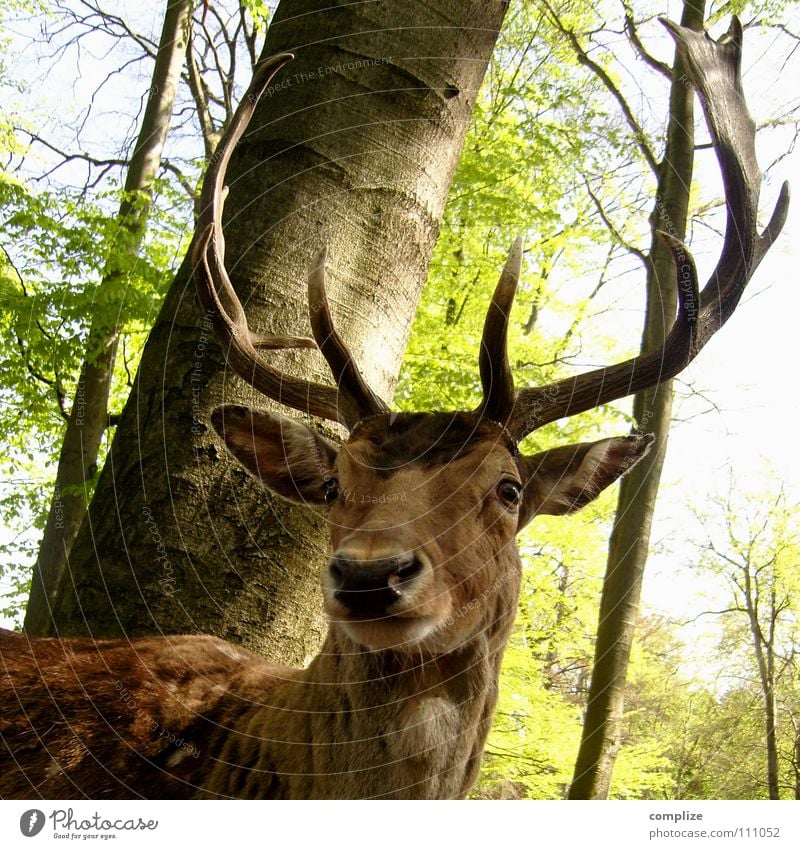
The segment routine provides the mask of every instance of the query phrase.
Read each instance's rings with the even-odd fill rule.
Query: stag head
[[[770,224],[760,236],[755,227],[759,182],[753,147],[754,130],[740,91],[741,28],[735,19],[731,33],[719,42],[668,23],[701,95],[726,186],[729,223],[719,264],[701,294],[691,253],[680,241],[661,233],[675,260],[679,305],[675,323],[663,346],[632,359],[542,387],[516,389],[506,350],[508,321],[521,269],[522,241],[515,241],[488,310],[478,359],[484,399],[473,411],[396,413],[367,386],[351,354],[334,327],[325,291],[325,252],[317,258],[307,282],[313,340],[252,334],[225,269],[221,223],[225,170],[232,151],[273,74],[292,58],[288,53],[273,57],[260,67],[207,174],[194,254],[200,301],[213,318],[229,363],[237,373],[264,395],[286,406],[342,424],[350,436],[340,445],[293,418],[235,405],[218,407],[210,421],[234,457],[267,488],[285,498],[328,511],[333,555],[321,572],[325,605],[336,633],[364,648],[441,655],[480,637],[504,639],[514,614],[521,571],[513,538],[537,514],[568,514],[587,504],[648,453],[654,437],[635,433],[528,455],[518,452],[519,441],[540,426],[648,388],[679,373],[732,313],[754,269],[782,226],[789,197],[785,185]],[[336,386],[321,385],[282,374],[269,365],[258,351],[288,347],[318,347],[330,366]]]

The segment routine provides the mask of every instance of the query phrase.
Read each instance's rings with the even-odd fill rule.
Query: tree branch
[[[579,63],[593,72],[617,102],[633,135],[636,144],[654,175],[659,176],[659,164],[648,142],[646,134],[636,119],[628,103],[605,69],[592,59],[581,45],[579,40],[574,31],[566,27],[548,2],[543,3],[557,28],[568,40],[572,46]]]
[[[16,131],[26,134],[31,141],[39,144],[61,157],[62,161],[35,178],[34,182],[38,182],[45,179],[70,162],[79,161],[85,162],[91,167],[100,168],[100,175],[91,183],[87,183],[85,188],[93,187],[114,167],[126,168],[129,164],[128,160],[115,158],[109,159],[99,159],[84,153],[69,153],[62,150],[38,135],[22,127],[15,127]]]
[[[668,65],[656,59],[647,51],[639,38],[636,24],[634,18],[632,9],[628,0],[623,0],[622,4],[625,11],[624,24],[625,31],[632,46],[637,54],[647,65],[658,73],[670,80],[672,76],[672,70]]]
[[[609,217],[604,207],[599,199],[593,191],[585,174],[582,174],[586,190],[599,215],[615,241],[644,264],[648,261],[645,253],[628,242],[623,237]]]
[[[199,193],[197,188],[176,165],[169,160],[162,158],[160,165],[162,169],[169,171],[174,174],[181,186],[192,201],[196,201],[199,197]]]
[[[218,143],[220,135],[219,131],[215,128],[209,105],[209,92],[198,66],[195,51],[195,40],[192,26],[190,31],[186,57],[187,61],[187,73],[186,78],[194,103],[202,134],[206,161],[210,161]]]

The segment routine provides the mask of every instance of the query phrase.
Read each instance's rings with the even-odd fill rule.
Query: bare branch
[[[644,265],[648,261],[644,252],[627,241],[622,235],[611,220],[601,201],[593,191],[586,175],[584,173],[583,178],[586,190],[600,217],[614,240],[628,252],[639,259]]]
[[[99,29],[109,35],[120,38],[120,34],[114,32],[110,25],[117,27],[122,35],[128,38],[138,45],[142,51],[152,59],[156,58],[158,47],[157,43],[151,39],[131,29],[123,18],[101,9],[99,5],[94,5],[86,0],[79,0],[80,4],[90,11],[90,15],[86,18],[81,19],[71,10],[64,6],[60,8],[65,12],[71,12],[76,22],[86,26],[88,30],[95,31]]]
[[[647,135],[636,119],[627,101],[606,70],[591,58],[583,47],[574,31],[565,26],[549,2],[542,3],[549,13],[552,21],[573,47],[578,63],[592,71],[617,102],[631,131],[637,146],[654,175],[658,178],[659,172],[659,163],[649,144]]]
[[[630,42],[638,56],[651,68],[669,80],[672,76],[672,69],[664,63],[656,59],[646,50],[639,37],[636,23],[634,19],[632,8],[628,0],[623,0],[622,4],[625,12],[624,28]]]
[[[93,167],[102,168],[104,175],[111,167],[127,167],[130,162],[126,159],[113,158],[109,159],[101,159],[93,157],[85,153],[68,153],[35,133],[21,127],[16,127],[15,130],[25,134],[34,142],[41,145],[62,158],[62,162],[35,179],[39,181],[50,175],[69,162],[82,161]]]

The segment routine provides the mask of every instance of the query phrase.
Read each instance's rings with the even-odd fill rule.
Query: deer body
[[[199,758],[207,748],[207,739],[192,736],[200,715],[212,722],[230,693],[267,692],[274,679],[271,669],[263,660],[211,637],[176,637],[110,641],[39,639],[29,641],[25,636],[2,631],[0,640],[5,676],[2,680],[3,712],[0,721],[0,798],[184,798],[196,791],[196,786],[182,782],[205,765]]]
[[[360,655],[359,648],[346,638],[340,646],[331,634],[321,652],[299,680],[273,691],[276,703],[270,708],[251,708],[241,717],[246,734],[228,734],[221,750],[222,760],[205,781],[203,796],[235,796],[295,799],[372,798],[441,799],[464,797],[475,781],[496,698],[499,657],[482,638],[458,653],[429,663],[410,666],[404,659],[384,653]],[[269,740],[270,729],[280,726],[287,739],[281,742]],[[319,688],[324,692],[315,701],[313,715],[308,712],[309,695]],[[251,736],[264,738],[254,751]]]
[[[786,185],[764,233],[755,230],[759,183],[753,144],[754,130],[740,90],[741,27],[736,20],[729,36],[719,41],[670,25],[702,100],[725,180],[729,221],[719,264],[701,293],[689,249],[664,234],[675,260],[680,307],[664,346],[624,362],[541,387],[516,390],[506,350],[508,322],[522,261],[522,241],[515,242],[489,308],[478,360],[484,397],[475,411],[394,414],[367,386],[346,346],[335,330],[326,297],[323,254],[308,278],[312,339],[252,334],[225,268],[221,220],[226,165],[272,75],[291,57],[284,54],[263,63],[222,141],[204,181],[194,252],[199,298],[214,323],[230,366],[262,393],[284,405],[343,424],[350,436],[339,445],[294,419],[230,404],[213,410],[210,422],[230,453],[271,492],[328,512],[332,555],[321,571],[322,595],[331,626],[321,651],[306,670],[282,668],[215,638],[192,636],[109,641],[39,639],[0,632],[0,797],[311,798],[462,798],[474,782],[496,702],[499,667],[516,609],[521,569],[514,537],[537,514],[568,514],[586,505],[648,452],[653,437],[636,434],[557,448],[527,456],[518,451],[518,441],[542,425],[650,387],[679,373],[733,312],[750,277],[782,226],[789,199]],[[337,386],[318,385],[282,374],[267,363],[260,351],[288,347],[318,347],[331,368]]]
[[[496,696],[498,656],[483,640],[452,657],[412,668],[392,655],[365,653],[345,638],[343,647],[330,634],[319,655],[305,671],[270,666],[260,657],[212,637],[143,638],[131,641],[106,641],[41,639],[31,645],[25,637],[4,632],[0,641],[14,685],[20,709],[4,709],[0,732],[9,749],[1,754],[0,798],[308,798],[460,798],[474,783]]]

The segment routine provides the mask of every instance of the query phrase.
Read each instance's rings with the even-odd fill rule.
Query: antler
[[[364,417],[388,410],[385,403],[368,388],[352,356],[334,328],[325,290],[324,251],[320,256],[308,279],[310,317],[315,340],[290,336],[263,336],[249,330],[244,309],[236,294],[224,265],[224,240],[221,221],[227,189],[224,185],[226,171],[233,150],[249,124],[259,100],[275,73],[293,58],[292,54],[284,53],[269,58],[260,65],[227,130],[222,138],[204,179],[192,257],[199,299],[213,323],[228,363],[238,375],[264,395],[287,406],[340,423],[351,429]],[[338,388],[292,377],[273,368],[259,355],[259,351],[292,348],[314,348],[319,346],[333,373]]]
[[[483,330],[479,358],[479,368],[484,397],[477,411],[495,421],[504,422],[513,406],[515,399],[514,379],[508,358],[507,347],[508,322],[521,272],[523,245],[521,235],[514,242],[487,312]]]
[[[484,400],[478,410],[505,424],[516,440],[549,422],[649,388],[680,373],[733,313],[750,278],[785,223],[789,199],[789,183],[784,183],[768,226],[760,235],[757,230],[757,215],[760,187],[760,174],[755,155],[755,126],[747,110],[741,83],[742,27],[735,16],[728,33],[716,42],[708,36],[661,19],[678,45],[701,101],[722,172],[727,206],[727,225],[720,260],[702,292],[698,292],[696,267],[689,251],[679,240],[659,232],[674,256],[678,286],[678,316],[662,347],[617,364],[535,388],[522,388],[515,396],[505,346],[508,315],[518,273],[509,270],[520,247],[515,243],[491,305],[484,330],[480,361]]]
[[[660,19],[675,39],[701,101],[722,172],[727,206],[727,223],[722,251],[716,269],[700,293],[694,261],[686,245],[664,232],[659,233],[674,257],[678,289],[678,314],[663,346],[626,361],[542,386],[516,391],[507,353],[508,320],[520,273],[523,243],[516,239],[486,315],[479,362],[484,398],[478,408],[479,414],[504,424],[516,440],[543,425],[651,387],[680,373],[733,313],[750,278],[784,225],[789,203],[789,183],[784,183],[768,226],[760,235],[756,228],[761,179],[755,155],[755,128],[744,101],[741,80],[742,27],[735,16],[728,33],[719,40]],[[261,64],[222,141],[204,181],[193,256],[199,298],[214,324],[232,369],[261,393],[288,406],[353,427],[360,420],[389,408],[366,384],[349,350],[334,328],[325,291],[325,251],[320,254],[308,280],[310,316],[314,338],[331,369],[338,388],[290,377],[267,365],[258,350],[316,346],[313,340],[300,337],[264,336],[249,331],[244,311],[225,269],[221,218],[226,192],[224,178],[231,153],[247,127],[259,99],[274,74],[293,57],[280,53]]]

